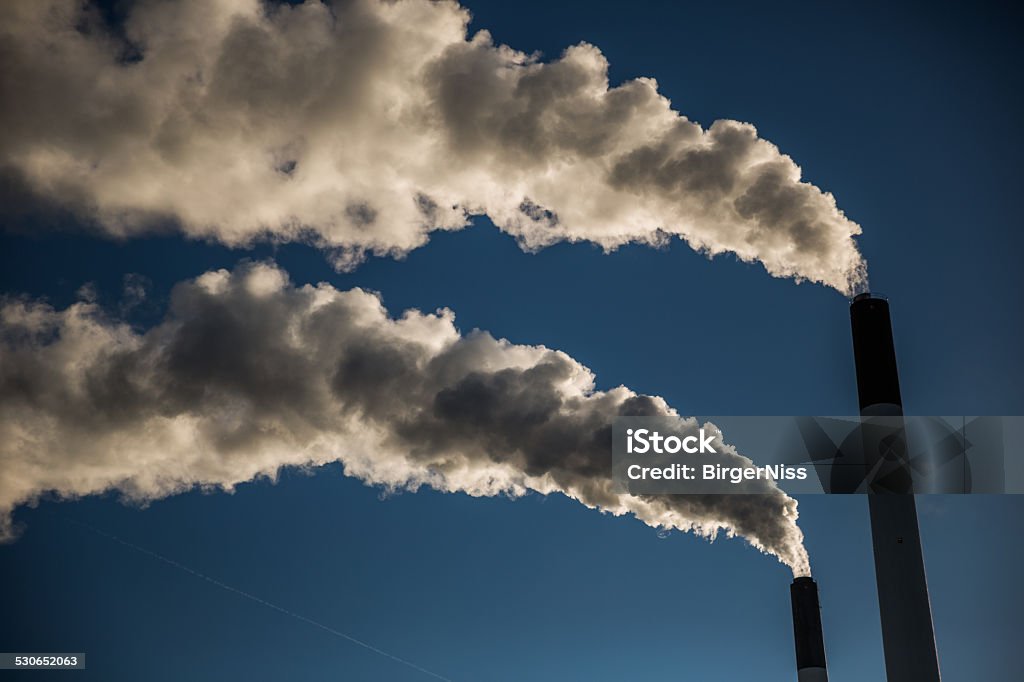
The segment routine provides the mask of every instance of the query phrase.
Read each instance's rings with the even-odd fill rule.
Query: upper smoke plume
[[[720,532],[740,536],[789,565],[798,576],[810,572],[794,501],[768,481],[751,481],[765,494],[631,497],[611,491],[611,424],[616,415],[677,415],[661,398],[637,394],[624,387],[597,392],[592,373],[566,354],[539,346],[516,345],[481,332],[460,335],[450,310],[389,317],[377,296],[359,289],[341,292],[326,284],[296,287],[272,264],[246,264],[231,272],[218,269],[176,286],[164,321],[143,334],[104,314],[94,302],[82,301],[60,311],[30,299],[6,300],[0,310],[0,537],[12,537],[12,509],[49,491],[69,498],[116,489],[132,500],[145,501],[201,486],[226,488],[259,476],[274,477],[282,466],[311,466],[340,461],[348,474],[387,488],[414,489],[419,486],[484,495],[560,492],[590,507],[617,515],[631,513],[650,526],[679,529],[710,537]],[[719,441],[715,462],[740,467],[750,461]],[[680,417],[680,428],[696,432],[697,421]]]
[[[356,0],[291,6],[248,0],[141,1],[113,28],[80,0],[17,0],[0,4],[0,171],[23,200],[52,200],[112,235],[125,236],[174,225],[186,234],[240,246],[261,238],[307,241],[326,248],[338,267],[352,267],[368,252],[399,255],[424,244],[432,230],[462,228],[472,215],[486,215],[530,251],[561,241],[590,241],[610,250],[629,242],[662,244],[675,234],[708,255],[729,252],[746,261],[760,261],[771,275],[821,282],[849,294],[865,279],[865,266],[853,239],[861,229],[838,210],[832,195],[800,180],[800,167],[745,123],[721,119],[705,130],[673,110],[653,79],[639,78],[609,88],[607,62],[597,47],[581,42],[549,62],[493,42],[486,30],[468,35],[469,13],[454,2]]]

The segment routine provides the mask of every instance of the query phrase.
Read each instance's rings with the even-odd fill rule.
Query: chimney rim
[[[874,300],[888,301],[888,297],[884,293],[878,292],[867,291],[858,294],[851,299],[851,303],[857,303],[861,301]]]

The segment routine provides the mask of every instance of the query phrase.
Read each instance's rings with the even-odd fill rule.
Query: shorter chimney
[[[826,664],[817,585],[811,577],[797,577],[791,585],[791,596],[793,616],[795,646],[798,676],[798,682],[827,682],[828,678]]]

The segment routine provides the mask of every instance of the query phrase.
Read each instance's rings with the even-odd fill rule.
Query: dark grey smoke
[[[282,466],[314,466],[339,460],[348,474],[390,489],[415,489],[422,485],[474,495],[562,493],[588,506],[617,515],[631,513],[649,525],[712,536],[720,532],[741,536],[803,574],[808,572],[795,501],[765,481],[763,495],[632,497],[611,491],[611,422],[616,415],[675,415],[661,398],[637,394],[624,387],[596,392],[591,372],[564,353],[537,346],[515,345],[480,331],[461,336],[448,310],[426,315],[414,310],[392,319],[375,295],[358,289],[343,292],[326,285],[295,287],[275,265],[260,263],[212,272],[177,285],[165,320],[141,334],[84,301],[60,311],[30,299],[6,300],[0,311],[0,528],[11,537],[11,510],[50,490],[67,498],[117,489],[130,499],[147,500],[202,486],[227,488],[259,476],[274,477]],[[736,467],[748,461],[727,447],[718,456],[723,464]],[[679,417],[681,430],[697,430],[697,422]]]

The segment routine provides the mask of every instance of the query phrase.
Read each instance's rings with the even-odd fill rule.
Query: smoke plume
[[[774,276],[821,282],[849,294],[865,279],[865,267],[853,238],[861,229],[838,209],[831,194],[801,180],[801,169],[747,123],[721,119],[705,129],[673,110],[650,77],[609,85],[607,60],[593,44],[575,44],[551,62],[495,43],[486,31],[468,34],[469,13],[455,2],[357,0],[289,6],[250,0],[196,0],[172,3],[140,0],[123,21],[111,23],[79,0],[18,0],[0,4],[0,171],[24,201],[49,201],[117,237],[173,227],[190,236],[243,246],[259,239],[308,242],[324,248],[339,268],[354,267],[367,252],[399,256],[426,243],[431,231],[462,229],[474,215],[485,215],[529,251],[563,241],[588,241],[610,250],[630,242],[659,245],[676,236],[707,255],[731,253],[743,261],[759,262]]]
[[[129,500],[142,502],[199,487],[226,489],[261,476],[273,478],[283,466],[309,467],[341,461],[347,474],[391,490],[429,488],[478,496],[561,493],[587,506],[616,515],[631,514],[652,527],[678,529],[709,537],[722,533],[739,536],[803,574],[810,572],[797,521],[797,503],[767,481],[753,482],[764,494],[634,497],[613,492],[611,478],[611,425],[615,416],[674,415],[683,430],[697,432],[697,421],[680,417],[659,397],[637,394],[624,387],[595,391],[593,373],[564,353],[539,346],[516,345],[478,331],[461,336],[448,309],[426,314],[412,310],[392,319],[376,295],[362,290],[339,291],[327,284],[296,286],[274,264],[258,263],[208,273],[175,286],[165,319],[144,333],[104,313],[94,302],[82,301],[60,310],[30,299],[6,299],[0,311],[0,536],[13,537],[12,510],[49,492],[67,499],[117,489]],[[716,462],[740,467],[750,461],[721,442]]]

